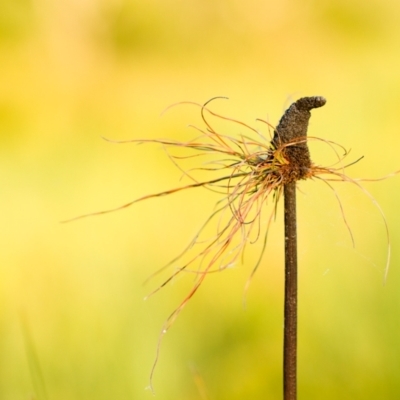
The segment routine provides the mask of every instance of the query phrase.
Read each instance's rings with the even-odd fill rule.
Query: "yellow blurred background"
[[[58,222],[83,213],[114,207],[146,194],[162,191],[186,183],[159,145],[112,144],[100,139],[161,138],[185,140],[196,135],[187,125],[199,123],[198,108],[182,106],[160,115],[172,103],[189,100],[202,103],[214,96],[228,96],[229,100],[215,102],[215,110],[253,125],[258,117],[276,124],[287,106],[301,96],[321,95],[327,98],[327,106],[313,112],[308,135],[336,141],[351,150],[350,159],[365,158],[347,171],[350,176],[376,178],[400,169],[399,147],[400,63],[400,2],[392,0],[249,1],[171,0],[1,0],[0,25],[0,163],[2,220],[0,262],[0,399],[55,399],[60,400],[145,399],[154,397],[146,388],[156,352],[158,336],[164,320],[180,302],[194,281],[185,276],[146,301],[142,299],[160,283],[156,279],[143,286],[145,279],[182,250],[211,211],[219,197],[201,189],[150,200],[119,212],[66,224]],[[364,185],[384,210],[390,231],[392,251],[390,269],[386,284],[382,285],[388,247],[384,225],[372,201],[359,189],[340,182],[335,186],[355,238],[354,249],[334,194],[323,182],[299,182],[299,399],[400,399],[400,249],[400,218],[398,213],[400,176]],[[244,264],[209,277],[164,338],[154,378],[157,399],[280,399],[282,390],[283,237],[281,208],[273,225],[265,258],[249,289],[245,309],[242,304],[244,287],[258,253],[248,251]],[[331,162],[331,155],[322,144],[310,143],[313,161],[324,166]],[[242,131],[232,125],[230,136]]]

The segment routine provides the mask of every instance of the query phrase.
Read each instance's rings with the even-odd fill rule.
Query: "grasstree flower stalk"
[[[175,266],[174,272],[149,295],[154,294],[180,274],[189,273],[196,278],[191,290],[165,322],[160,334],[155,361],[150,376],[150,385],[152,389],[152,377],[158,359],[161,340],[179,314],[210,273],[222,271],[234,264],[243,254],[246,247],[263,237],[260,253],[246,285],[245,291],[261,262],[266,246],[269,227],[275,215],[279,199],[284,193],[285,221],[285,306],[284,400],[294,400],[296,396],[296,342],[297,308],[296,189],[297,181],[305,179],[319,179],[331,188],[338,201],[343,219],[354,246],[354,241],[339,198],[330,182],[350,182],[362,190],[372,201],[382,215],[388,240],[388,252],[385,274],[386,279],[390,257],[389,235],[386,220],[380,207],[373,197],[358,182],[368,179],[352,179],[344,173],[345,168],[360,160],[347,164],[343,162],[348,153],[342,146],[328,140],[307,136],[308,123],[311,115],[310,110],[323,106],[326,102],[323,97],[304,97],[292,104],[282,117],[276,129],[266,121],[261,120],[273,134],[272,140],[267,138],[256,129],[240,121],[217,114],[209,108],[210,100],[203,105],[192,102],[177,103],[194,105],[200,108],[200,114],[206,128],[193,127],[199,134],[194,139],[184,142],[165,139],[137,139],[125,141],[106,140],[115,143],[158,143],[166,147],[185,148],[196,153],[186,157],[212,155],[212,160],[197,169],[213,172],[216,176],[208,180],[197,180],[193,175],[193,170],[188,171],[181,169],[177,162],[185,158],[168,154],[173,163],[191,180],[189,184],[158,193],[147,195],[112,209],[83,215],[63,222],[68,222],[85,217],[104,214],[124,209],[138,202],[175,193],[184,190],[201,187],[220,193],[221,197],[212,213],[182,253],[159,271]],[[337,157],[337,162],[329,167],[318,166],[311,161],[306,140],[319,140],[328,145]],[[216,131],[210,121],[214,117],[248,130],[252,135],[241,134],[235,137]],[[265,218],[263,210],[271,197],[274,205],[269,217]],[[209,238],[206,234],[206,229],[214,221],[216,225],[216,233]],[[368,181],[380,180],[400,173],[397,171],[385,177]]]
[[[283,374],[284,400],[295,400],[297,396],[297,230],[296,207],[296,180],[307,178],[312,164],[307,143],[307,132],[311,109],[323,106],[327,101],[322,97],[304,97],[292,104],[282,117],[275,132],[272,144],[276,149],[288,144],[293,144],[285,148],[283,156],[288,162],[286,167],[283,171],[285,176],[283,180],[284,184],[284,212],[285,256],[285,287],[284,310],[284,352]]]

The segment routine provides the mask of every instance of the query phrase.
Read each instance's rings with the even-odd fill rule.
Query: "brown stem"
[[[300,98],[288,108],[282,117],[274,133],[272,148],[277,149],[283,145],[287,145],[283,152],[288,164],[284,184],[284,213],[285,235],[285,284],[284,319],[284,400],[296,400],[297,396],[297,248],[296,193],[296,181],[305,178],[311,165],[310,156],[306,140],[308,125],[312,109],[322,107],[326,102],[325,98],[318,96]]]
[[[284,400],[295,400],[297,397],[297,238],[296,205],[296,182],[292,182],[284,185],[284,215],[285,237],[285,289],[284,312]]]

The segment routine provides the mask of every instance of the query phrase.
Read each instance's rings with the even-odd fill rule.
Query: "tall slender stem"
[[[285,239],[285,288],[284,311],[284,400],[295,400],[297,397],[297,232],[296,209],[296,182],[292,182],[284,185],[284,217]]]
[[[312,109],[322,107],[326,102],[325,98],[318,96],[300,98],[286,110],[275,130],[272,142],[272,148],[277,149],[284,144],[283,154],[288,164],[284,181],[284,214],[285,236],[285,288],[284,313],[284,400],[296,400],[297,396],[297,237],[296,204],[296,181],[307,178],[307,174],[312,164],[306,140],[308,125]]]

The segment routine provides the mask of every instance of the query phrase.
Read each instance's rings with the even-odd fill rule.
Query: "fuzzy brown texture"
[[[275,130],[273,139],[271,143],[274,149],[278,149],[283,147],[282,154],[288,163],[280,170],[284,183],[287,183],[306,178],[308,174],[311,164],[310,154],[307,144],[307,135],[308,123],[311,116],[310,109],[322,107],[326,102],[325,98],[318,96],[301,98],[292,104],[285,112]]]

